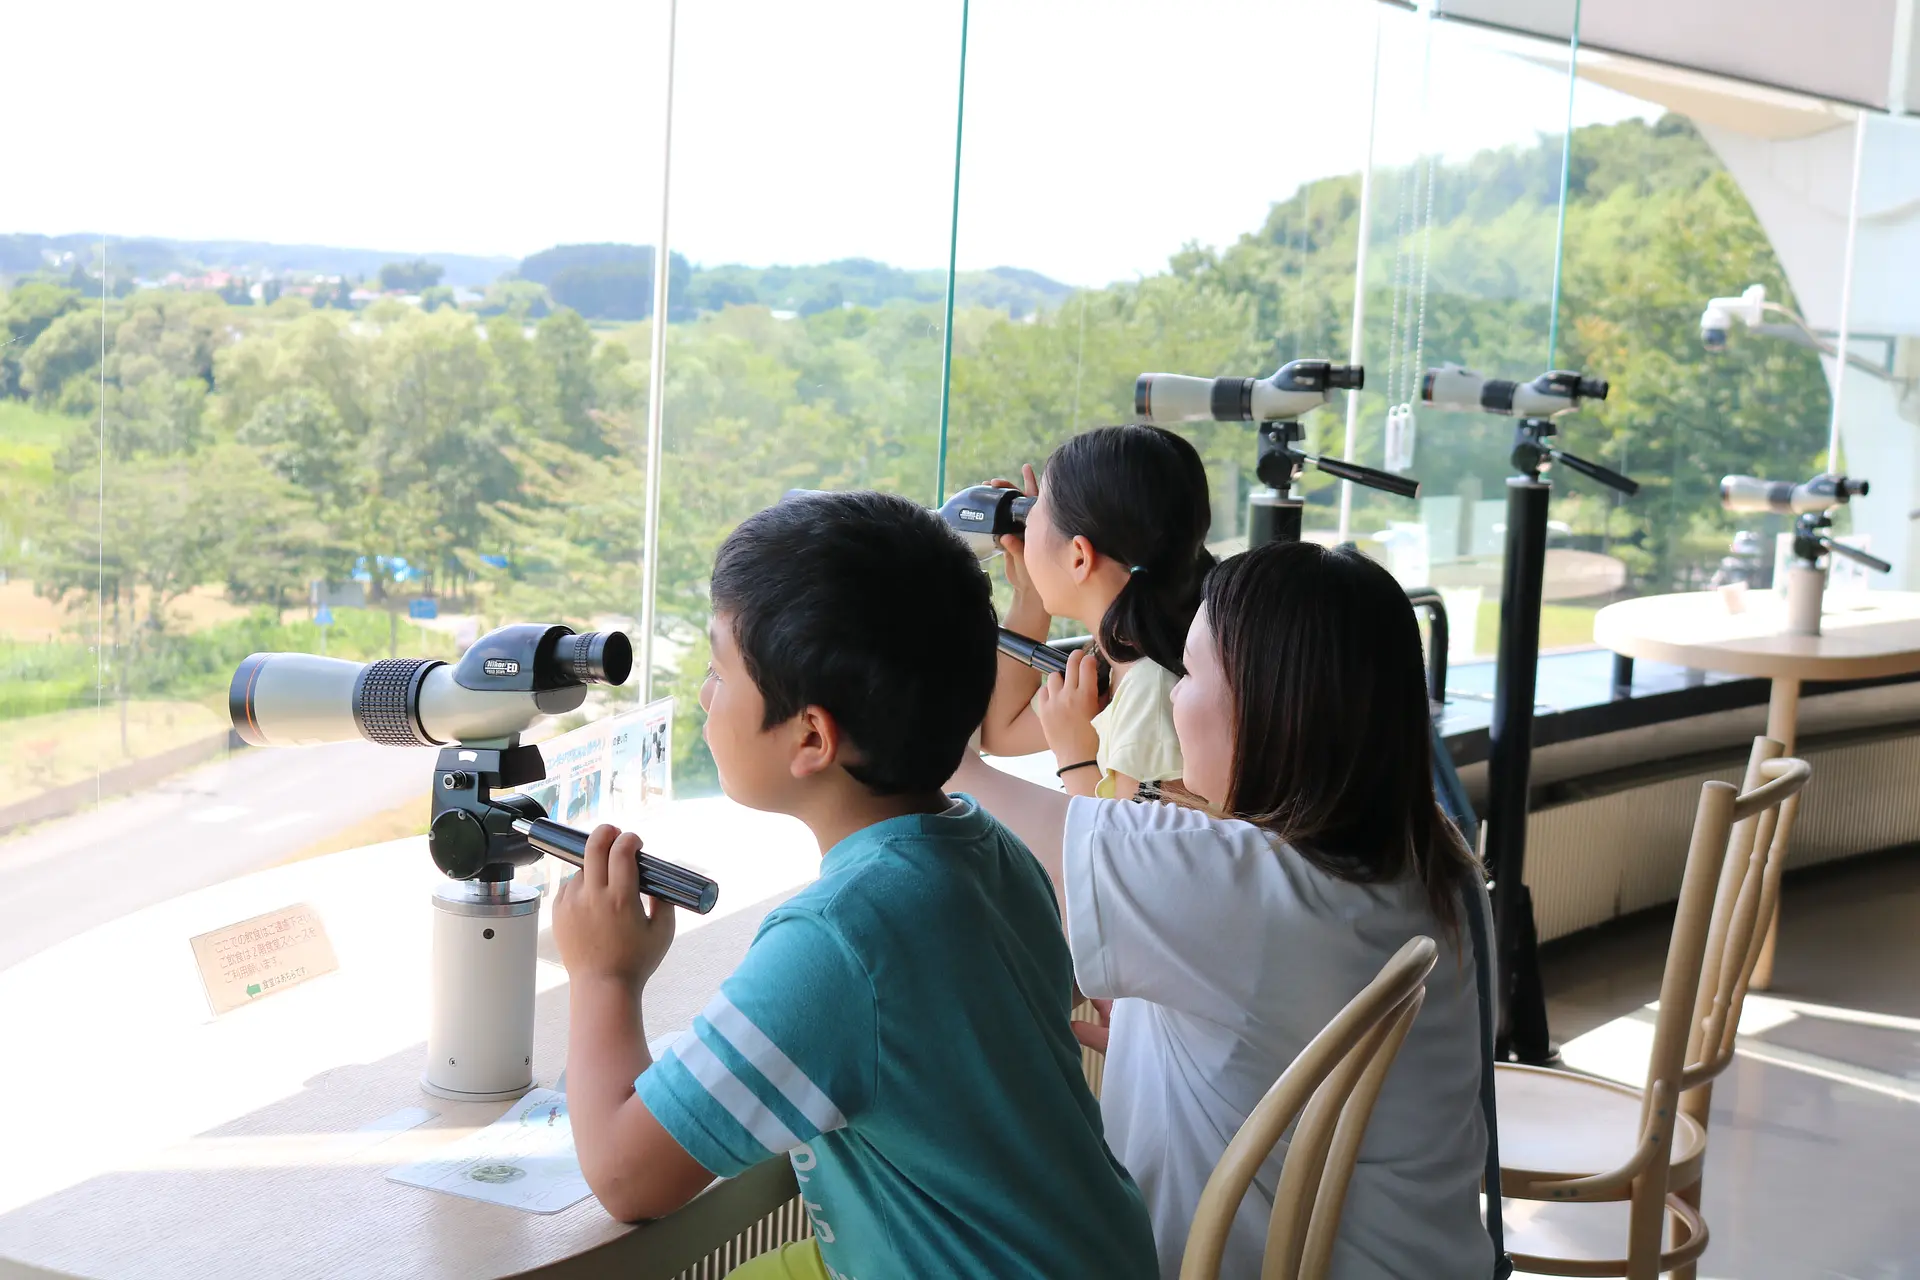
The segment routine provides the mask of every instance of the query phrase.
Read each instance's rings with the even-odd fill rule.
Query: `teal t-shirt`
[[[715,1174],[731,1177],[770,1157],[789,1154],[828,1274],[847,1280],[925,1277],[1153,1277],[1158,1274],[1150,1227],[1138,1189],[1109,1152],[1069,1025],[1071,964],[1051,886],[1023,843],[962,795],[945,814],[903,816],[860,830],[826,852],[818,880],[768,915],[741,964],[688,1030],[636,1082],[643,1104],[692,1157]]]

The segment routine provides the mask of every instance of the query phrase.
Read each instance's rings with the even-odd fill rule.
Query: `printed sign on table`
[[[308,904],[297,904],[194,937],[190,941],[213,1012],[217,1015],[337,969],[338,962],[317,912]]]

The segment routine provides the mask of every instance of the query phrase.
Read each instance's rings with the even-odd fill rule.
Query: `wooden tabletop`
[[[1747,591],[1742,612],[1733,612],[1719,591],[1648,596],[1606,606],[1595,616],[1594,639],[1601,646],[1627,656],[1705,670],[1760,677],[1811,680],[1860,679],[1920,672],[1920,593],[1884,591],[1830,592],[1824,602],[1821,636],[1786,635],[1784,601],[1772,591]]]
[[[792,1193],[783,1161],[717,1187],[674,1218],[636,1230],[613,1221],[592,1198],[548,1217],[387,1182],[385,1174],[499,1118],[508,1103],[453,1103],[421,1092],[434,869],[420,837],[275,868],[145,909],[0,971],[6,1052],[1,1055],[0,1276],[49,1274],[95,1277],[493,1277],[528,1274],[648,1276],[674,1252],[670,1275],[704,1250],[688,1252],[689,1222],[716,1219],[725,1196],[780,1200]],[[739,960],[765,912],[817,873],[818,850],[801,824],[714,800],[667,805],[642,830],[661,855],[700,864],[722,884],[720,906],[707,918],[683,914],[677,941],[645,996],[647,1034],[656,1039],[685,1027]],[[298,902],[315,907],[338,954],[339,971],[213,1017],[187,939]],[[565,1063],[566,976],[543,929],[536,1001],[535,1084],[552,1085]],[[368,1128],[411,1107],[436,1113],[419,1127],[388,1135]]]

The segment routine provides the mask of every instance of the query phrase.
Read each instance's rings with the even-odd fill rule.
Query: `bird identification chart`
[[[386,1175],[391,1181],[540,1214],[556,1214],[590,1195],[577,1158],[564,1093],[537,1088],[525,1095],[494,1123],[451,1144],[442,1156],[396,1168]]]
[[[585,831],[604,821],[629,829],[647,806],[670,798],[670,764],[673,699],[665,697],[626,713],[604,719],[538,744],[549,777],[520,790],[540,803],[552,819]]]

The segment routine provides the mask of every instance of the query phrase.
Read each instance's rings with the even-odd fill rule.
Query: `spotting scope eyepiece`
[[[1455,363],[1426,370],[1422,384],[1422,402],[1444,410],[1462,412],[1484,412],[1497,415],[1530,418],[1550,418],[1578,409],[1585,400],[1605,400],[1611,388],[1606,380],[1564,370],[1549,371],[1526,383],[1486,378]]]
[[[1829,473],[1820,475],[1801,483],[1771,481],[1744,475],[1723,476],[1720,488],[1723,509],[1733,512],[1767,512],[1789,515],[1823,512],[1848,503],[1852,497],[1867,495],[1870,482]]]
[[[614,631],[564,635],[555,644],[555,660],[561,673],[580,684],[623,685],[631,674],[633,655],[631,642],[623,632]]]
[[[1135,414],[1139,422],[1162,426],[1194,421],[1283,421],[1293,419],[1326,402],[1333,390],[1358,390],[1364,387],[1364,366],[1335,364],[1321,359],[1293,360],[1265,379],[1242,377],[1209,378],[1167,373],[1142,373],[1135,383]]]
[[[366,664],[302,653],[256,653],[238,666],[228,691],[231,723],[242,740],[253,746],[302,745],[361,737],[392,746],[425,746],[507,740],[525,729],[538,717],[572,711],[584,703],[587,684],[623,684],[632,671],[632,646],[624,632],[577,633],[558,625],[518,624],[497,629],[473,644],[456,664],[421,658],[382,659]]]
[[[939,514],[984,561],[1000,550],[998,539],[1006,535],[1024,536],[1027,518],[1035,500],[1016,489],[992,485],[976,485],[954,494],[939,510]]]

